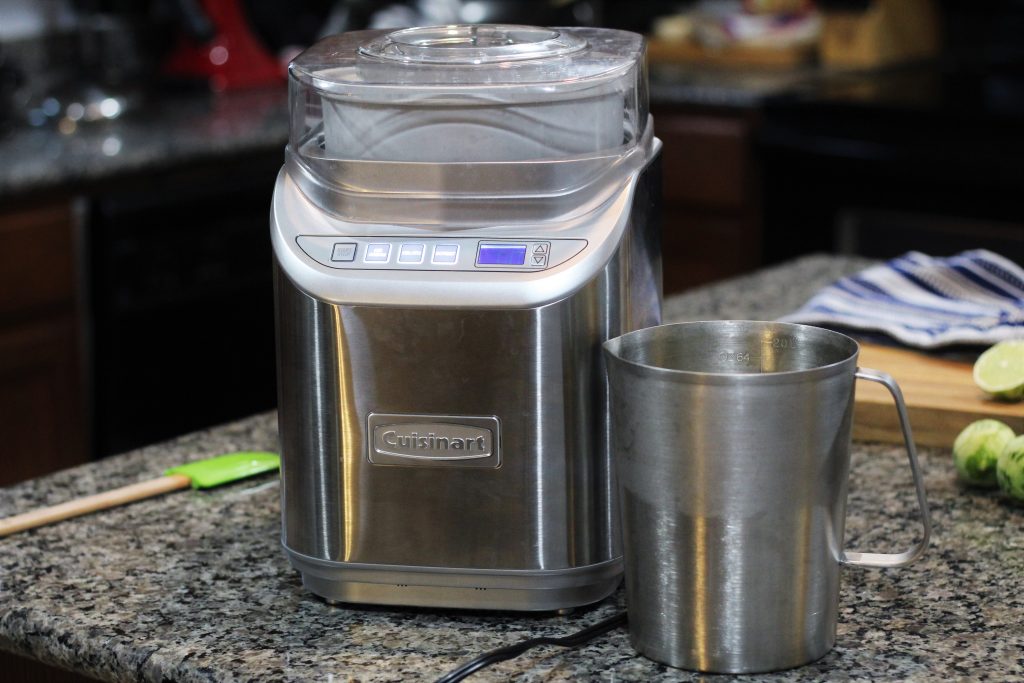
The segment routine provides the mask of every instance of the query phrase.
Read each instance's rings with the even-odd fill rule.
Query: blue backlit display
[[[524,265],[527,251],[527,245],[523,244],[499,243],[481,243],[479,247],[477,265]]]

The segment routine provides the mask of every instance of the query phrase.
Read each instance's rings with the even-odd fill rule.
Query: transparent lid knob
[[[358,52],[369,57],[408,63],[452,65],[487,64],[563,56],[585,49],[588,43],[582,38],[556,29],[514,25],[450,25],[452,26],[421,27],[399,30],[379,37],[360,47]]]

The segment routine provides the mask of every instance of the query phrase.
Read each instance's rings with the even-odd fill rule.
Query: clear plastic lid
[[[328,37],[302,53],[289,65],[291,120],[289,162],[302,167],[299,175],[328,189],[389,196],[495,197],[563,192],[593,176],[595,164],[604,169],[632,153],[645,138],[648,115],[644,39],[626,31],[590,28],[546,28],[511,25],[453,25],[385,31],[359,31]],[[569,162],[558,174],[521,168],[509,186],[509,169],[491,166],[513,162],[553,163]],[[434,164],[431,173],[408,164]],[[572,165],[578,165],[579,178],[573,178]],[[469,164],[477,167],[470,170],[456,168]],[[429,179],[444,177],[442,185]]]

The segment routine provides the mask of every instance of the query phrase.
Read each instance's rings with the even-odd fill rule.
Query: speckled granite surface
[[[279,548],[278,485],[270,476],[210,491],[178,493],[0,540],[0,647],[108,680],[185,681],[400,681],[432,679],[481,652],[533,635],[565,635],[621,609],[622,593],[589,610],[563,617],[428,610],[332,607],[306,593]],[[921,452],[934,522],[934,546],[925,558],[906,570],[844,570],[837,647],[820,662],[798,669],[745,681],[1024,680],[1024,508],[1010,506],[992,494],[966,490],[956,484],[948,450],[931,449]],[[168,465],[241,448],[274,448],[275,416],[268,414],[0,490],[0,516],[153,476]],[[849,500],[848,546],[860,550],[897,550],[912,542],[916,526],[912,485],[902,452],[891,446],[855,444]],[[786,266],[693,292],[668,303],[669,318],[770,317],[799,304],[816,282],[856,268],[857,262],[813,256]],[[483,671],[470,680],[575,681],[658,681],[727,680],[669,669],[638,656],[630,649],[625,631],[618,630],[577,651],[542,648]]]
[[[24,193],[60,188],[78,189],[89,184],[127,174],[156,170],[177,164],[215,159],[255,151],[281,149],[281,160],[288,134],[287,92],[283,83],[280,88],[251,90],[216,96],[204,93],[184,93],[148,103],[114,121],[82,124],[73,135],[63,135],[51,128],[13,128],[0,136],[0,201],[12,199]]]
[[[841,257],[819,254],[804,257],[781,265],[763,269],[753,273],[695,289],[667,299],[663,306],[663,322],[678,322],[691,320],[735,319],[772,320],[798,309],[813,293],[841,277],[858,271],[876,262],[862,257]]]
[[[815,65],[801,66],[790,69],[711,67],[705,64],[684,64],[663,63],[650,65],[650,101],[656,105],[698,105],[733,108],[756,108],[768,97],[788,93],[800,88],[810,86],[826,78],[833,79],[843,77],[837,73],[829,73]]]

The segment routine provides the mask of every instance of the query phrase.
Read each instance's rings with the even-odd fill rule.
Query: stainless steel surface
[[[660,322],[661,294],[656,162],[629,187],[621,234],[609,259],[578,288],[559,300],[533,308],[456,308],[463,290],[496,278],[532,278],[537,273],[464,273],[460,289],[451,289],[447,307],[339,305],[310,296],[294,284],[282,266],[277,270],[279,410],[283,472],[284,543],[309,588],[330,599],[457,607],[484,606],[495,609],[551,609],[593,602],[614,590],[617,580],[601,568],[618,567],[620,552],[609,451],[607,390],[600,344],[612,336]],[[420,423],[444,421],[445,416],[494,416],[500,423],[500,467],[374,465],[370,460],[370,420],[373,413],[415,416]],[[408,568],[420,568],[421,590],[409,590]],[[575,577],[569,585],[543,580],[550,571],[561,577],[568,571]],[[487,590],[471,606],[465,599],[467,589]],[[313,576],[305,557],[329,564]],[[508,572],[533,572],[528,586]]]
[[[847,551],[841,556],[844,564],[878,568],[891,568],[909,565],[921,556],[926,550],[930,541],[931,527],[927,498],[904,398],[898,384],[889,374],[876,370],[865,368],[857,368],[856,378],[881,384],[890,392],[896,405],[909,464],[912,472],[917,500],[921,513],[922,535],[918,542],[908,550],[897,553],[871,553]]]
[[[301,572],[304,585],[313,592],[332,602],[410,605],[467,609],[508,609],[538,611],[558,610],[568,605],[584,605],[599,601],[617,588],[622,578],[622,557],[596,564],[560,570],[522,570],[468,569],[340,563],[320,560],[289,551],[291,564]]]
[[[808,326],[769,322],[721,321],[668,325],[627,334],[605,344],[612,395],[613,448],[619,480],[631,642],[644,655],[673,666],[710,672],[747,673],[791,668],[822,657],[834,645],[843,538],[857,343],[844,335]],[[928,513],[913,450],[909,451],[924,519]]]

